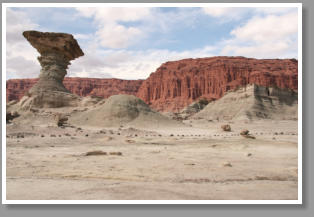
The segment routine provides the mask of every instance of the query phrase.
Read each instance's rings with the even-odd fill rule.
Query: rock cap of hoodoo
[[[42,55],[48,53],[58,53],[63,54],[65,58],[69,61],[74,60],[74,59],[84,55],[83,51],[82,51],[77,42],[71,34],[63,33],[46,32],[32,31],[25,31],[24,30],[23,35],[38,52]]]

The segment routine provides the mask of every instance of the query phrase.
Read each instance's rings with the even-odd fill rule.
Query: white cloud
[[[202,9],[204,13],[214,17],[236,17],[240,14],[239,13],[243,11],[243,8],[224,7],[206,7]]]
[[[205,14],[215,18],[219,21],[222,22],[226,22],[237,21],[243,18],[244,16],[252,11],[252,9],[243,7],[204,7],[203,9],[202,7],[202,12],[205,13]]]
[[[125,48],[134,43],[141,37],[143,33],[140,29],[133,27],[126,27],[122,25],[116,24],[109,24],[104,28],[102,28],[96,32],[96,37],[100,40],[100,44],[104,47],[113,48]]]
[[[90,17],[95,17],[95,21],[101,23],[113,22],[122,21],[126,22],[131,21],[136,21],[141,19],[146,16],[148,16],[150,12],[150,8],[135,8],[109,7],[104,7],[100,8],[94,7],[79,7],[75,9],[80,12],[83,16]]]
[[[250,40],[258,42],[272,41],[281,40],[289,37],[294,34],[298,32],[298,18],[296,13],[290,13],[283,15],[279,16],[273,15],[269,15],[265,17],[255,17],[250,20],[243,26],[237,28],[232,31],[230,35],[234,35],[237,39],[246,41]]]
[[[166,49],[160,50],[155,49],[153,50],[138,51],[120,50],[111,50],[103,51],[99,50],[86,53],[86,55],[76,60],[69,69],[68,75],[74,77],[78,76],[91,77],[113,77],[123,79],[145,79],[163,63],[169,61],[178,60],[186,58],[195,58],[212,56],[216,49],[212,47],[203,47],[205,48],[184,51],[180,52],[174,51],[170,51]]]
[[[36,57],[39,56],[38,52],[32,47],[22,35],[23,31],[32,30],[38,27],[38,25],[32,22],[27,15],[27,14],[21,11],[13,10],[11,8],[7,8],[6,15],[6,52],[7,74],[7,78],[14,77],[24,78],[31,77],[37,77],[40,71],[40,67]]]
[[[237,55],[261,58],[288,58],[297,57],[297,43],[298,21],[297,13],[291,13],[279,15],[256,16],[247,21],[244,25],[236,28],[231,31],[232,39],[222,42],[223,46],[221,53],[223,55]]]
[[[272,14],[275,15],[279,15],[286,14],[290,12],[296,12],[297,8],[293,7],[259,7],[254,9],[255,14],[261,14],[268,15]]]
[[[137,27],[124,25],[119,22],[132,22],[141,20],[145,18],[150,15],[150,8],[83,8],[79,7],[81,8],[76,8],[80,15],[93,18],[96,25],[98,25],[98,29],[95,35],[96,39],[100,45],[106,48],[112,48],[114,49],[125,48],[135,43],[145,36],[143,31]]]

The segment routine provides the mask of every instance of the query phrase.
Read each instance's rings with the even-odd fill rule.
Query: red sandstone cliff
[[[98,96],[106,98],[112,95],[121,94],[137,95],[136,94],[139,88],[143,81],[141,80],[132,80],[110,79],[84,78],[78,78],[66,77],[63,82],[64,86],[71,92],[80,96],[90,96],[88,95]],[[24,96],[25,92],[31,88],[39,79],[11,79],[6,82],[6,95],[7,101],[18,100]]]
[[[294,59],[258,59],[239,57],[213,57],[211,58],[187,59],[169,62],[163,64],[145,80],[138,91],[137,96],[142,99],[153,108],[160,111],[176,111],[180,110],[194,101],[199,98],[212,98],[217,99],[223,96],[226,91],[234,89],[238,86],[254,83],[265,86],[276,86],[282,88],[287,88],[297,90],[298,86],[298,62]]]
[[[66,88],[77,95],[84,96],[91,95],[100,96],[106,98],[112,95],[119,94],[128,94],[135,95],[142,99],[153,108],[160,111],[177,111],[183,108],[199,98],[217,99],[223,96],[226,91],[234,89],[238,86],[254,83],[265,86],[274,86],[296,90],[298,89],[298,62],[294,59],[258,59],[239,57],[210,57],[212,58],[188,59],[164,63],[144,81],[140,80],[101,79],[85,78],[65,78],[63,82]],[[36,83],[38,79],[13,79],[7,81],[7,100],[20,99],[29,88]]]

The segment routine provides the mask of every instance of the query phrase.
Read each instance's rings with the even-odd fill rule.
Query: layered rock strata
[[[193,102],[200,98],[214,99],[218,99],[224,95],[227,91],[235,89],[248,84],[256,84],[268,87],[277,87],[287,89],[298,90],[298,61],[294,59],[259,59],[239,57],[212,57],[210,58],[187,59],[169,62],[163,64],[143,82],[137,94],[138,97],[142,99],[153,108],[159,111],[179,111]]]
[[[284,89],[273,87],[267,87],[253,84],[232,91],[228,91],[223,97],[218,100],[210,102],[204,109],[191,117],[193,119],[205,119],[213,121],[236,120],[253,120],[262,119],[285,120],[298,120],[298,93],[292,90]]]

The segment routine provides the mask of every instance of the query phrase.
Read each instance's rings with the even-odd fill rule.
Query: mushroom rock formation
[[[36,94],[42,92],[53,91],[57,91],[70,93],[64,86],[62,82],[67,72],[66,71],[71,60],[75,60],[74,59],[84,55],[83,51],[82,51],[77,42],[71,34],[61,33],[44,32],[32,31],[26,31],[22,34],[29,42],[41,55],[38,59],[42,68],[39,76],[39,80],[29,91],[30,95]]]

